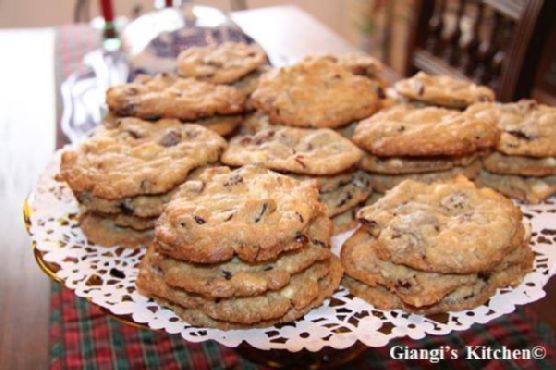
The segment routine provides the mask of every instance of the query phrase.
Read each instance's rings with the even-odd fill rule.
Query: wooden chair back
[[[472,80],[478,83],[490,86],[496,91],[498,100],[509,101],[527,96],[532,86],[535,75],[534,66],[539,57],[539,49],[550,25],[546,20],[555,10],[556,1],[546,0],[416,0],[408,48],[408,57],[406,65],[406,74],[411,75],[419,69],[431,74],[448,74],[460,78]]]

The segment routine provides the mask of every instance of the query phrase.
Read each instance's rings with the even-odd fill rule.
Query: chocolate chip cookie
[[[411,78],[405,79],[398,82],[394,85],[394,89],[403,97],[433,105],[437,105],[449,108],[463,109],[472,104],[478,102],[489,102],[495,100],[495,95],[493,90],[485,86],[479,86],[471,82],[444,75],[429,75],[423,72],[419,72]]]
[[[166,193],[154,195],[142,195],[134,197],[115,199],[106,199],[93,196],[90,191],[73,192],[80,205],[87,211],[108,214],[121,214],[138,217],[146,218],[153,217],[157,217],[161,214],[164,207],[174,194],[176,189],[173,189]]]
[[[273,259],[284,251],[303,247],[308,240],[307,230],[316,217],[327,211],[319,201],[318,183],[309,181],[301,182],[290,177],[272,172],[260,166],[245,166],[234,171],[227,168],[211,168],[200,174],[198,179],[185,182],[160,216],[155,232],[159,250],[173,258],[192,262],[211,263],[230,260],[234,255],[245,261],[253,262]]]
[[[407,180],[388,192],[385,196],[372,205],[358,211],[357,217],[363,225],[378,241],[377,253],[379,257],[423,271],[447,273],[468,273],[493,271],[506,254],[522,244],[525,231],[522,221],[521,211],[510,200],[487,188],[479,189],[462,175],[457,178],[429,185],[411,180]]]
[[[326,61],[316,61],[296,64],[274,70],[262,76],[252,97],[258,110],[262,111],[268,114],[271,123],[297,126],[334,128],[348,124],[353,121],[367,117],[378,109],[378,97],[373,84],[370,80],[364,77],[354,75],[338,64]]]
[[[329,176],[296,176],[297,179],[304,180],[314,179],[318,181],[319,185],[320,200],[327,206],[328,212],[328,216],[331,217],[344,212],[354,207],[358,204],[366,200],[371,194],[373,190],[370,184],[370,175],[360,171],[345,173]]]
[[[493,120],[497,123],[502,131],[497,148],[499,151],[507,155],[527,156],[536,157],[551,157],[556,156],[556,107],[539,104],[535,101],[531,100],[522,100],[514,103],[488,103],[476,104],[470,107],[467,111],[471,114],[475,115],[481,119],[485,118]]]
[[[364,201],[358,204],[352,208],[348,210],[336,215],[331,218],[332,224],[332,236],[337,235],[352,229],[356,227],[358,222],[357,217],[357,212],[362,208],[366,206],[370,205],[374,203],[385,194],[374,192]]]
[[[556,175],[556,157],[546,157],[542,158],[522,156],[511,156],[505,155],[499,152],[494,152],[483,159],[483,167],[489,172],[497,174],[522,175],[527,176],[541,176]]]
[[[181,78],[163,74],[152,77],[146,76],[138,76],[134,82],[112,87],[107,90],[107,101],[110,111],[120,116],[130,116],[150,120],[156,120],[162,118],[174,118],[187,121],[219,114],[229,114],[240,113],[244,111],[245,96],[235,88],[222,85],[217,85],[189,78]]]
[[[369,286],[382,286],[387,288],[402,300],[404,304],[417,308],[426,307],[436,304],[460,287],[474,285],[481,279],[482,274],[464,274],[425,272],[419,271],[400,264],[378,258],[377,251],[377,240],[367,233],[365,229],[361,228],[342,245],[341,258],[346,274]],[[496,271],[505,270],[511,266],[520,263],[532,253],[529,247],[521,247],[514,250],[502,259],[497,267]]]
[[[163,119],[153,123],[134,118],[121,118],[116,128],[99,127],[94,136],[86,140],[79,145],[64,151],[62,155],[59,179],[67,182],[74,192],[86,192],[95,197],[107,199],[116,199],[129,198],[141,195],[158,194],[166,193],[184,181],[188,173],[195,168],[218,160],[220,153],[226,146],[225,140],[217,134],[199,125],[182,124],[179,120]]]
[[[494,174],[483,170],[475,180],[478,185],[482,187],[489,187],[507,196],[536,204],[551,196],[556,193],[556,175],[544,176],[532,176],[504,175]]]
[[[116,246],[135,248],[141,247],[147,245],[152,241],[153,235],[153,228],[147,228],[139,231],[136,228],[118,225],[113,218],[100,216],[92,213],[84,213],[80,219],[80,227],[87,240],[98,245],[107,247]]]
[[[473,284],[476,278],[476,274],[444,274],[418,271],[402,265],[395,264],[390,261],[379,259],[376,252],[376,239],[367,233],[364,229],[360,228],[355,234],[346,241],[342,247],[341,258],[346,274],[370,286],[382,285],[400,297],[405,303],[415,307],[429,306],[436,303],[460,286]]]
[[[431,183],[437,181],[441,181],[450,179],[458,175],[462,175],[469,179],[473,179],[477,177],[481,171],[481,164],[480,160],[477,160],[464,167],[454,167],[449,170],[445,171],[429,173],[407,174],[397,175],[379,174],[373,173],[370,178],[369,182],[373,189],[379,192],[384,193],[408,179],[425,183]]]
[[[362,148],[377,156],[390,157],[417,156],[463,156],[481,150],[495,147],[499,141],[500,132],[495,122],[486,118],[479,118],[475,115],[432,107],[420,109],[407,105],[397,105],[385,111],[380,112],[360,122],[357,126],[352,140]]]
[[[431,157],[380,157],[372,155],[366,152],[359,164],[359,167],[372,173],[396,175],[425,173],[447,171],[455,167],[462,167],[467,166],[474,162],[480,155],[479,153],[474,153],[462,156],[454,157],[445,156]]]
[[[316,54],[307,56],[302,60],[305,62],[326,61],[338,64],[346,68],[355,75],[360,75],[372,77],[377,77],[384,71],[384,65],[379,60],[369,55],[361,53],[346,53],[344,54]]]
[[[272,125],[259,129],[253,134],[245,134],[232,138],[227,150],[222,154],[221,162],[233,166],[238,166],[255,163],[262,163],[269,169],[291,173],[321,175],[334,174],[344,171],[354,166],[362,158],[362,151],[349,140],[330,129],[311,129]],[[261,116],[260,120],[267,120]]]
[[[181,52],[178,58],[178,74],[183,77],[191,77],[216,84],[228,84],[234,82],[256,70],[261,65],[267,64],[267,56],[264,50],[256,44],[227,42],[225,43],[200,47],[191,47]]]
[[[242,115],[234,114],[236,115],[215,115],[211,117],[200,119],[190,123],[201,125],[217,133],[222,136],[228,136],[232,134],[241,124],[244,120],[246,118]]]

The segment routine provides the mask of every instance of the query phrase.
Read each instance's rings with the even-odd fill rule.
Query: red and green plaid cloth
[[[213,341],[198,344],[185,342],[179,335],[170,335],[160,331],[152,331],[124,324],[108,315],[98,307],[74,295],[71,291],[52,282],[51,293],[49,338],[50,348],[49,366],[53,369],[256,369],[261,368],[243,358],[236,352]],[[431,368],[436,367],[454,369],[556,369],[555,343],[556,336],[549,326],[541,321],[532,310],[523,307],[485,325],[475,325],[469,330],[445,336],[429,336],[422,340],[416,341],[406,338],[393,341],[391,345],[431,349],[447,346],[462,351],[465,346],[488,346],[494,348],[505,346],[511,349],[519,349],[543,346],[548,351],[545,360],[459,361],[446,360],[434,365],[426,360],[395,360],[390,357],[389,348],[370,348],[354,363],[347,366],[351,369],[375,369]],[[87,25],[59,27],[56,42],[56,76],[58,84],[79,67],[84,54],[98,46],[98,36]]]
[[[153,331],[125,324],[111,317],[95,305],[75,296],[72,291],[53,282],[51,292],[50,323],[49,335],[50,343],[50,368],[55,369],[256,369],[262,368],[243,358],[235,351],[211,341],[198,344],[186,342],[178,335],[171,335],[161,331]],[[389,347],[368,349],[357,361],[349,365],[349,369],[395,369],[414,368],[431,369],[435,367],[457,369],[556,369],[556,335],[546,324],[539,320],[535,313],[525,307],[484,325],[475,325],[469,330],[444,336],[430,336],[417,341],[406,338],[392,341],[390,345],[432,349],[448,346],[462,353],[465,346],[487,346],[493,348],[505,346],[511,349],[521,349],[542,346],[548,351],[545,360],[466,360],[445,360],[437,364],[431,363],[427,360],[398,360],[390,358]]]

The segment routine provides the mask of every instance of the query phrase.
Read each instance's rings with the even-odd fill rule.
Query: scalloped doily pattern
[[[531,302],[546,296],[543,287],[556,270],[556,199],[552,198],[540,205],[529,205],[519,204],[532,226],[532,246],[536,252],[535,269],[526,276],[521,285],[511,289],[501,289],[483,306],[470,310],[428,317],[395,310],[387,311],[377,310],[363,300],[352,297],[345,288],[341,288],[319,308],[310,312],[300,321],[259,329],[224,331],[213,329],[193,327],[182,321],[170,310],[162,308],[153,301],[137,293],[134,285],[138,264],[144,252],[140,250],[117,248],[107,248],[88,243],[84,238],[77,219],[78,206],[69,187],[54,180],[59,164],[59,152],[45,171],[28,199],[30,215],[28,222],[33,245],[42,252],[43,260],[56,268],[56,276],[78,296],[86,298],[116,315],[126,315],[138,323],[143,323],[154,329],[161,329],[173,334],[179,334],[187,341],[197,342],[213,339],[226,346],[234,347],[244,342],[261,349],[287,349],[291,351],[298,351],[304,348],[315,352],[326,346],[337,348],[351,347],[357,339],[371,347],[385,346],[393,338],[403,336],[419,339],[427,335],[447,334],[456,330],[465,330],[475,323],[484,323],[513,311],[516,306]],[[333,244],[336,252],[351,232],[333,238]]]

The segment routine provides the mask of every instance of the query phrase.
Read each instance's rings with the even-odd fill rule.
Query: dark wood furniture
[[[413,22],[410,32],[406,68],[406,74],[410,75],[420,70],[433,74],[448,74],[460,78],[468,79],[494,87],[499,101],[509,101],[530,96],[534,83],[541,52],[556,18],[556,1],[546,0],[416,0],[415,4]]]
[[[543,103],[556,106],[556,11],[551,24],[552,25],[550,32],[542,48],[540,60],[536,69],[536,75],[531,95],[535,99]]]

